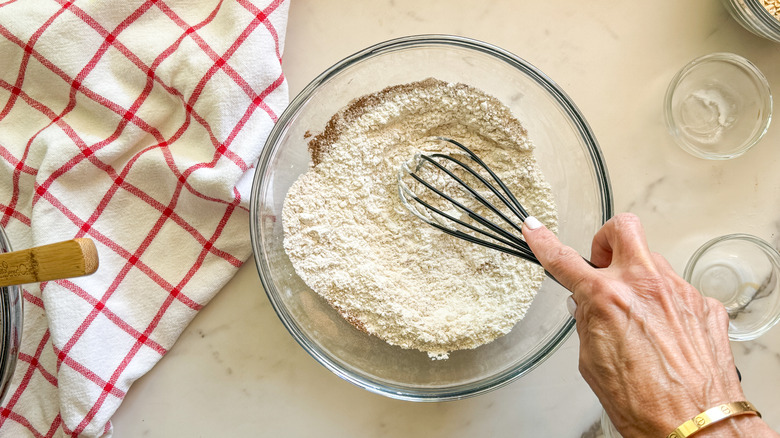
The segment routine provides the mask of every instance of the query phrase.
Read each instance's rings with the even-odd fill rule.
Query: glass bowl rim
[[[753,34],[776,43],[780,43],[780,18],[776,18],[773,14],[769,12],[759,0],[721,0],[721,2],[732,17],[739,24]]]
[[[751,11],[754,15],[763,25],[768,27],[775,32],[780,32],[780,19],[775,18],[760,2],[759,0],[744,0],[745,7]],[[733,2],[738,6],[742,3],[739,2]]]
[[[579,109],[562,89],[550,78],[525,60],[497,46],[467,37],[442,34],[423,34],[401,37],[374,44],[339,61],[312,80],[290,103],[280,116],[268,136],[257,163],[250,196],[250,236],[255,263],[263,287],[274,310],[284,326],[302,348],[319,363],[342,379],[371,392],[401,400],[434,402],[456,400],[478,395],[500,388],[516,380],[534,369],[559,348],[575,329],[575,320],[570,317],[559,331],[552,336],[546,345],[521,364],[502,371],[484,379],[446,387],[426,388],[393,385],[354,373],[335,358],[328,356],[308,342],[308,338],[287,311],[268,274],[267,261],[260,246],[258,206],[260,194],[263,188],[263,176],[274,150],[273,146],[287,129],[287,125],[320,86],[345,69],[364,60],[380,55],[409,48],[449,46],[476,51],[489,55],[515,68],[533,80],[551,96],[576,128],[579,136],[588,149],[601,202],[601,223],[606,222],[614,213],[612,190],[605,160],[592,130]],[[534,360],[530,366],[524,366],[529,360]]]
[[[715,160],[725,160],[739,157],[756,145],[766,134],[771,123],[773,112],[773,99],[769,83],[764,74],[750,61],[740,55],[728,52],[715,52],[700,56],[688,62],[674,75],[667,88],[664,100],[664,113],[667,129],[677,144],[685,151],[700,158]],[[708,153],[703,151],[686,141],[683,136],[679,134],[677,126],[672,115],[672,101],[676,88],[691,70],[707,62],[726,62],[737,66],[756,79],[760,86],[762,93],[762,102],[766,112],[762,129],[745,141],[738,147],[727,153]]]

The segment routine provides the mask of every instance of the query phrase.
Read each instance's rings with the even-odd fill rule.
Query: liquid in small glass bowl
[[[755,339],[767,332],[780,320],[780,253],[773,247],[761,239],[747,234],[731,234],[710,240],[698,249],[691,257],[684,271],[684,279],[689,282],[702,294],[716,299],[724,305],[729,315],[729,339],[736,341],[746,341]]]
[[[680,147],[695,156],[707,159],[724,160],[740,156],[761,140],[770,125],[772,112],[772,97],[766,77],[751,63],[741,56],[729,53],[713,53],[693,60],[680,70],[670,82],[665,99],[665,117],[668,130]]]

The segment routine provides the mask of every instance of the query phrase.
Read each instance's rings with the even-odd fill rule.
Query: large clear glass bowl
[[[2,402],[15,369],[21,339],[23,314],[21,286],[9,286],[0,288],[0,402]],[[0,226],[0,253],[11,252],[11,246],[4,229]]]
[[[566,310],[565,299],[569,293],[551,280],[545,280],[526,317],[507,335],[479,348],[453,352],[448,360],[433,361],[424,353],[392,346],[351,326],[297,276],[283,249],[282,205],[289,186],[311,166],[306,134],[321,132],[330,117],[353,99],[389,86],[434,77],[445,81],[465,83],[489,93],[507,105],[525,126],[536,147],[538,161],[555,194],[559,215],[559,235],[563,241],[588,256],[593,235],[612,214],[612,198],[607,170],[595,138],[583,116],[569,98],[550,78],[522,59],[497,47],[463,37],[432,35],[399,38],[372,46],[341,61],[317,77],[290,104],[270,134],[257,166],[251,197],[251,236],[256,263],[263,286],[280,319],[299,344],[320,363],[345,380],[373,392],[400,399],[420,401],[452,400],[483,393],[509,383],[532,370],[553,353],[574,330],[574,321]]]

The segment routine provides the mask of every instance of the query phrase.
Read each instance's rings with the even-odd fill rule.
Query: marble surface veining
[[[697,247],[715,236],[737,232],[754,234],[777,246],[780,241],[780,123],[774,122],[764,140],[745,156],[727,162],[711,162],[692,157],[675,146],[663,125],[662,103],[667,84],[676,71],[693,58],[710,52],[730,51],[747,57],[765,73],[772,88],[780,91],[780,46],[744,31],[715,0],[661,0],[639,4],[635,2],[552,0],[541,2],[526,0],[384,0],[292,0],[283,65],[293,95],[331,64],[371,44],[407,34],[448,33],[480,39],[519,55],[546,73],[572,97],[589,122],[603,150],[611,176],[616,210],[638,213],[646,227],[651,250],[664,254],[680,274]],[[542,366],[510,385],[484,395],[455,402],[422,404],[398,401],[375,395],[346,383],[315,362],[291,338],[274,313],[262,289],[254,264],[251,259],[194,321],[171,351],[153,370],[134,384],[113,420],[115,437],[233,436],[336,437],[521,437],[525,436],[600,437],[600,405],[577,371],[578,341],[574,335]],[[755,341],[732,344],[748,400],[756,405],[773,428],[780,431],[780,326]]]

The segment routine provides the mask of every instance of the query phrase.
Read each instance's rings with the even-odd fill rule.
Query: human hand
[[[637,217],[630,214],[622,214],[611,218],[593,238],[590,262],[599,269],[592,267],[573,249],[562,244],[555,235],[532,219],[523,224],[523,236],[545,269],[572,293],[576,304],[575,319],[580,342],[579,370],[623,437],[665,437],[684,422],[705,410],[724,403],[745,400],[737,374],[728,339],[728,316],[722,304],[713,299],[704,297],[677,274],[665,259],[649,250],[643,229]],[[697,437],[714,436],[777,436],[758,416],[742,415],[719,422],[697,433]]]

